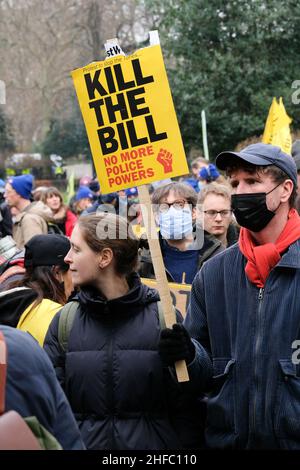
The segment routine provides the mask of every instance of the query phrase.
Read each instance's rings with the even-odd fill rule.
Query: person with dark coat
[[[159,237],[162,255],[168,280],[172,282],[191,284],[197,272],[206,261],[220,252],[224,250],[221,242],[198,226],[196,222],[197,213],[196,209],[197,201],[197,195],[193,188],[185,183],[172,182],[156,189],[152,195],[152,202],[157,222],[159,225]],[[140,263],[139,274],[144,278],[154,278],[154,271],[151,258],[150,250],[145,247],[140,251]]]
[[[88,449],[133,450],[151,449],[155,450],[178,449],[201,446],[201,438],[196,399],[191,389],[177,382],[160,360],[157,348],[161,328],[159,319],[158,304],[159,297],[157,291],[144,286],[134,271],[138,257],[138,240],[128,237],[128,224],[126,220],[111,213],[95,215],[82,216],[76,224],[71,237],[71,249],[64,259],[70,266],[73,283],[81,288],[77,297],[78,307],[69,335],[66,353],[59,340],[59,330],[60,312],[53,320],[48,331],[44,346],[56,370],[57,376],[68,398],[80,429],[82,437]],[[107,237],[107,227],[112,237]]]
[[[22,332],[8,326],[0,325],[0,330],[4,336],[7,349],[7,378],[5,394],[5,412],[14,410],[23,417],[35,416],[41,425],[45,427],[57,440],[64,450],[84,450],[85,447],[81,439],[80,434],[69,404],[58,382],[52,365],[47,355],[33,338],[28,333]]]
[[[193,253],[180,251],[175,249],[170,249],[168,242],[159,235],[159,240],[163,259],[166,261],[165,266],[166,275],[169,282],[175,282],[191,284],[193,280],[193,275],[198,272],[204,263],[209,259],[224,250],[222,243],[211,234],[204,230],[203,233],[203,240],[201,248],[197,249],[197,255],[193,264],[194,267],[192,275],[186,278],[186,272],[182,266],[184,263],[187,268],[190,260]],[[148,245],[147,240],[143,240],[140,251],[140,262],[139,273],[142,278],[155,279],[154,269],[150,252]],[[171,256],[167,255],[171,252]]]
[[[237,221],[241,227],[239,242],[207,262],[196,276],[192,288],[190,305],[184,324],[185,335],[179,340],[175,329],[163,329],[160,347],[164,360],[170,364],[175,360],[186,359],[191,380],[195,387],[208,392],[205,438],[208,447],[222,449],[300,449],[300,400],[299,351],[300,298],[299,294],[300,276],[300,218],[294,207],[297,181],[297,171],[294,159],[276,146],[260,143],[249,146],[238,152],[232,151],[222,152],[217,158],[216,163],[219,169],[227,171],[233,191],[232,198],[232,208]]]

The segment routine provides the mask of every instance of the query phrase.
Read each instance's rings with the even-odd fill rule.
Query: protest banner
[[[129,56],[116,56],[101,62],[95,62],[72,72],[74,83],[87,132],[95,166],[103,194],[189,173],[176,115],[169,86],[160,45],[156,44],[139,50]],[[115,45],[108,49],[110,58],[114,51]]]
[[[183,317],[185,317],[189,302],[190,298],[191,288],[192,286],[189,284],[182,284],[169,282],[168,284],[171,294],[173,305],[179,310]],[[142,283],[150,287],[158,289],[157,280],[145,278],[141,278]]]
[[[189,173],[188,167],[165,69],[157,31],[150,31],[150,47],[138,50],[130,56],[125,56],[116,39],[108,40],[105,45],[107,55],[113,59],[94,63],[72,72],[73,80],[86,128],[92,152],[95,167],[103,194],[138,186],[139,199],[156,279],[166,325],[169,329],[177,321],[168,284],[149,194],[146,184],[164,179]],[[180,359],[175,365],[177,377],[180,382],[189,380],[186,362]]]

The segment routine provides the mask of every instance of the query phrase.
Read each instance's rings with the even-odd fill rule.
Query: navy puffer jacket
[[[162,367],[157,348],[160,332],[160,328],[157,304],[159,298],[156,291],[141,284],[139,277],[135,273],[130,280],[131,290],[123,297],[107,301],[100,297],[99,293],[86,288],[82,290],[78,296],[80,305],[69,337],[68,352],[64,355],[58,342],[58,328],[59,314],[54,318],[47,334],[44,346],[54,365],[59,379],[69,400],[79,426],[84,441],[88,449],[121,449],[125,450],[146,449],[176,449],[184,447],[195,447],[200,444],[199,420],[190,390],[183,389],[170,374],[169,370]]]
[[[0,329],[4,336],[7,347],[7,380],[5,392],[5,412],[14,410],[23,417],[35,416],[41,425],[45,427],[58,441],[65,450],[84,450],[84,446],[69,404],[56,378],[54,370],[47,356],[30,334],[20,331],[8,326],[0,325]]]

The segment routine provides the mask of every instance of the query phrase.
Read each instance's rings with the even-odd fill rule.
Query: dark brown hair
[[[184,198],[190,204],[195,207],[197,203],[197,193],[189,184],[176,182],[173,182],[160,187],[159,187],[153,192],[152,197],[152,203],[156,205],[161,204],[163,198],[168,196],[171,191],[178,196]]]
[[[27,287],[36,292],[37,296],[32,306],[32,309],[39,305],[44,298],[52,300],[63,305],[66,303],[67,299],[65,294],[64,287],[56,278],[53,272],[53,266],[37,266],[35,267],[30,267],[26,268],[26,273],[22,279],[11,283],[7,288],[10,289],[17,287]],[[59,268],[62,272],[66,272],[70,267],[59,266]]]
[[[43,203],[46,204],[48,198],[49,198],[54,195],[59,197],[60,199],[61,204],[63,205],[63,197],[60,191],[55,187],[48,187],[43,193],[41,198]]]
[[[105,248],[110,248],[114,256],[116,273],[124,275],[128,275],[136,269],[138,260],[138,253],[139,243],[130,232],[126,219],[111,213],[98,213],[97,215],[81,216],[77,222],[81,231],[83,238],[92,251],[99,253]]]

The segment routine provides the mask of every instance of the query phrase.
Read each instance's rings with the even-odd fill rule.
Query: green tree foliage
[[[287,0],[283,3],[276,0],[234,0],[227,2],[216,0],[148,0],[147,5],[157,14],[157,21],[154,26],[159,29],[163,50],[166,60],[170,82],[184,142],[187,149],[193,146],[202,147],[201,122],[201,110],[205,108],[208,126],[208,141],[211,160],[221,150],[234,148],[238,142],[254,135],[262,134],[273,96],[282,96],[287,112],[293,119],[294,128],[300,125],[300,105],[292,104],[292,83],[300,77],[300,62],[297,57],[300,46],[300,9],[298,1]]]
[[[42,146],[42,151],[45,155],[58,154],[65,158],[71,157],[80,154],[91,157],[89,144],[84,124],[80,116],[75,116],[74,119],[67,120],[51,119],[50,127]]]

